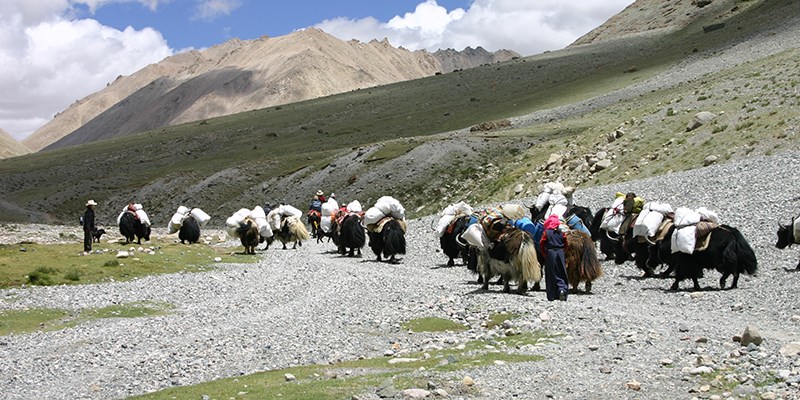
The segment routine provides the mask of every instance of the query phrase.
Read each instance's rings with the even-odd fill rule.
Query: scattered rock
[[[121,259],[130,257],[130,253],[126,251],[118,251],[117,255],[116,253],[116,258],[120,258]]]
[[[593,165],[593,169],[596,171],[601,171],[605,169],[607,169],[612,166],[612,161],[609,159],[604,159],[597,162],[597,163]]]
[[[633,380],[634,381],[630,381],[625,384],[628,389],[636,391],[640,391],[641,389],[641,383],[637,381]]]
[[[469,387],[474,386],[475,382],[474,383],[474,379],[469,376],[465,376],[462,380],[462,384],[467,387]]]
[[[514,188],[514,193],[518,195],[524,191],[524,185],[522,184],[517,184]]]
[[[410,388],[412,389],[407,389],[400,392],[404,399],[422,399],[427,397],[431,395],[431,392],[423,389],[415,388]]]
[[[286,373],[284,376],[286,381],[290,381],[288,382],[295,381],[296,379],[296,378],[293,374],[289,373]]]
[[[780,354],[787,357],[792,357],[797,356],[800,352],[800,342],[792,342],[782,346],[780,349]]]
[[[763,341],[763,338],[760,333],[755,327],[747,326],[744,332],[741,337],[741,346],[747,346],[751,343],[756,344],[754,345],[760,346]]]
[[[704,163],[703,164],[704,166],[708,166],[713,164],[718,161],[719,157],[714,155],[710,155],[704,159]]]
[[[692,369],[689,372],[690,375],[694,375],[709,374],[715,371],[714,370],[714,369],[708,366],[703,365]]]
[[[696,114],[688,124],[687,123],[686,130],[688,132],[694,130],[707,123],[713,120],[717,116],[710,112],[704,111]]]

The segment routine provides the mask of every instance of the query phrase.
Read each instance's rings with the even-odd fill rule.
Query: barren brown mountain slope
[[[32,152],[27,147],[17,141],[8,133],[2,129],[0,129],[0,159],[26,154]]]
[[[723,21],[729,13],[734,13],[738,8],[738,4],[749,0],[637,0],[621,12],[612,17],[603,24],[576,40],[571,46],[593,43],[639,34],[657,34],[661,32],[680,29],[699,19],[704,15],[713,15],[718,20]]]
[[[393,47],[386,41],[342,41],[317,29],[307,29],[284,36],[243,41],[236,39],[205,50],[179,54],[147,67],[127,77],[120,77],[104,89],[77,102],[25,141],[28,146],[37,151],[55,142],[52,147],[62,147],[167,126],[320,97],[343,92],[429,76],[438,73],[499,61],[505,61],[519,55],[509,51],[490,53],[482,49],[467,49],[463,52],[442,52],[412,51]]]

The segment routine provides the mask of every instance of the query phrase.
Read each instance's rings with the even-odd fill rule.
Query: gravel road
[[[29,287],[0,290],[0,309],[47,307],[74,310],[140,301],[164,302],[176,306],[171,314],[159,317],[97,320],[59,331],[0,337],[0,391],[5,399],[111,399],[269,369],[386,355],[396,342],[403,351],[454,346],[473,339],[504,335],[502,330],[488,331],[479,325],[491,312],[510,311],[523,315],[512,324],[517,331],[543,330],[563,334],[552,344],[523,350],[544,356],[545,361],[507,364],[460,371],[441,378],[458,382],[465,376],[473,377],[481,399],[538,398],[674,399],[679,398],[800,398],[800,358],[792,353],[790,343],[800,342],[800,311],[796,296],[800,274],[792,271],[800,256],[797,247],[781,251],[773,247],[778,222],[786,223],[800,212],[800,183],[794,174],[800,167],[800,153],[792,152],[575,192],[576,202],[596,209],[610,203],[616,191],[633,191],[647,199],[666,201],[676,206],[707,207],[720,213],[722,222],[739,228],[758,254],[759,274],[741,279],[737,290],[717,290],[718,273],[711,270],[701,282],[707,289],[693,294],[687,281],[678,293],[666,292],[672,280],[641,278],[631,262],[620,266],[604,261],[605,275],[595,283],[593,294],[572,295],[567,302],[547,302],[543,292],[530,292],[525,296],[500,293],[497,286],[483,293],[463,266],[448,268],[429,227],[433,217],[409,221],[409,254],[397,265],[375,262],[367,248],[362,259],[344,258],[332,253],[333,244],[308,243],[298,250],[268,249],[256,265],[227,264],[208,272],[153,276],[122,283],[51,287]],[[471,325],[464,333],[410,334],[400,329],[401,322],[422,316],[444,317]],[[0,235],[2,241],[42,238],[73,227],[17,226],[14,236]],[[742,347],[731,339],[749,326],[757,328],[765,340],[760,346]],[[699,376],[697,367],[711,368],[711,379]],[[373,390],[359,398],[378,398]],[[716,388],[737,386],[729,391]]]

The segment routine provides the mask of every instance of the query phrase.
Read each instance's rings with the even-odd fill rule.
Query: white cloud
[[[192,18],[204,20],[212,20],[220,16],[226,15],[230,15],[232,11],[241,6],[241,1],[237,0],[201,0],[195,8],[195,12]]]
[[[418,5],[414,11],[382,22],[372,18],[357,19],[339,18],[326,20],[314,26],[344,40],[355,39],[363,41],[386,38],[394,45],[414,50],[425,49],[432,51],[447,48],[461,50],[468,46],[473,47],[482,46],[488,50],[511,49],[526,56],[564,47],[592,29],[598,26],[633,2],[633,0],[618,0],[571,2],[560,0],[475,0],[467,10],[459,9],[449,11],[432,0],[427,0]]]
[[[101,0],[77,0],[73,2],[62,0],[3,0],[0,4],[0,94],[0,127],[19,139],[23,139],[73,102],[101,89],[118,76],[130,74],[173,53],[160,33],[150,28],[138,30],[129,27],[122,31],[103,25],[92,19],[71,19],[74,4],[100,5]],[[156,4],[158,1],[139,1],[144,4]]]

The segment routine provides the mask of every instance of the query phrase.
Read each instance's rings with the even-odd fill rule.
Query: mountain
[[[385,40],[366,43],[340,40],[318,29],[307,29],[284,36],[243,41],[236,39],[206,50],[181,53],[144,68],[128,77],[119,77],[102,90],[78,101],[28,138],[24,143],[34,149],[50,149],[79,144],[173,125],[310,99],[402,81],[430,76],[436,73],[474,67],[483,64],[509,60],[520,55],[510,51],[489,52],[481,48],[468,48],[461,52],[446,50],[433,53],[395,48]]]
[[[343,202],[356,199],[367,207],[386,194],[399,199],[411,217],[438,213],[444,205],[464,200],[473,205],[536,197],[539,184],[555,180],[584,187],[644,178],[793,149],[800,145],[797,82],[800,71],[800,4],[794,0],[716,0],[702,8],[697,0],[692,18],[677,25],[657,24],[651,31],[613,35],[538,55],[344,93],[208,119],[0,160],[0,220],[70,222],[89,197],[98,201],[98,222],[114,224],[115,212],[131,198],[145,205],[151,220],[163,227],[179,205],[198,206],[213,216],[211,224],[218,226],[238,209],[263,204],[265,200],[303,207],[315,191],[335,192]],[[717,186],[734,185],[748,191],[752,185],[730,175],[698,184],[712,196]],[[640,0],[623,13],[662,9],[665,2]],[[725,214],[725,200],[705,205]],[[635,24],[635,16],[620,15],[615,18]],[[780,202],[796,201],[789,192]]]
[[[25,146],[16,140],[8,133],[2,129],[0,129],[0,159],[17,156],[29,153],[32,151]]]

